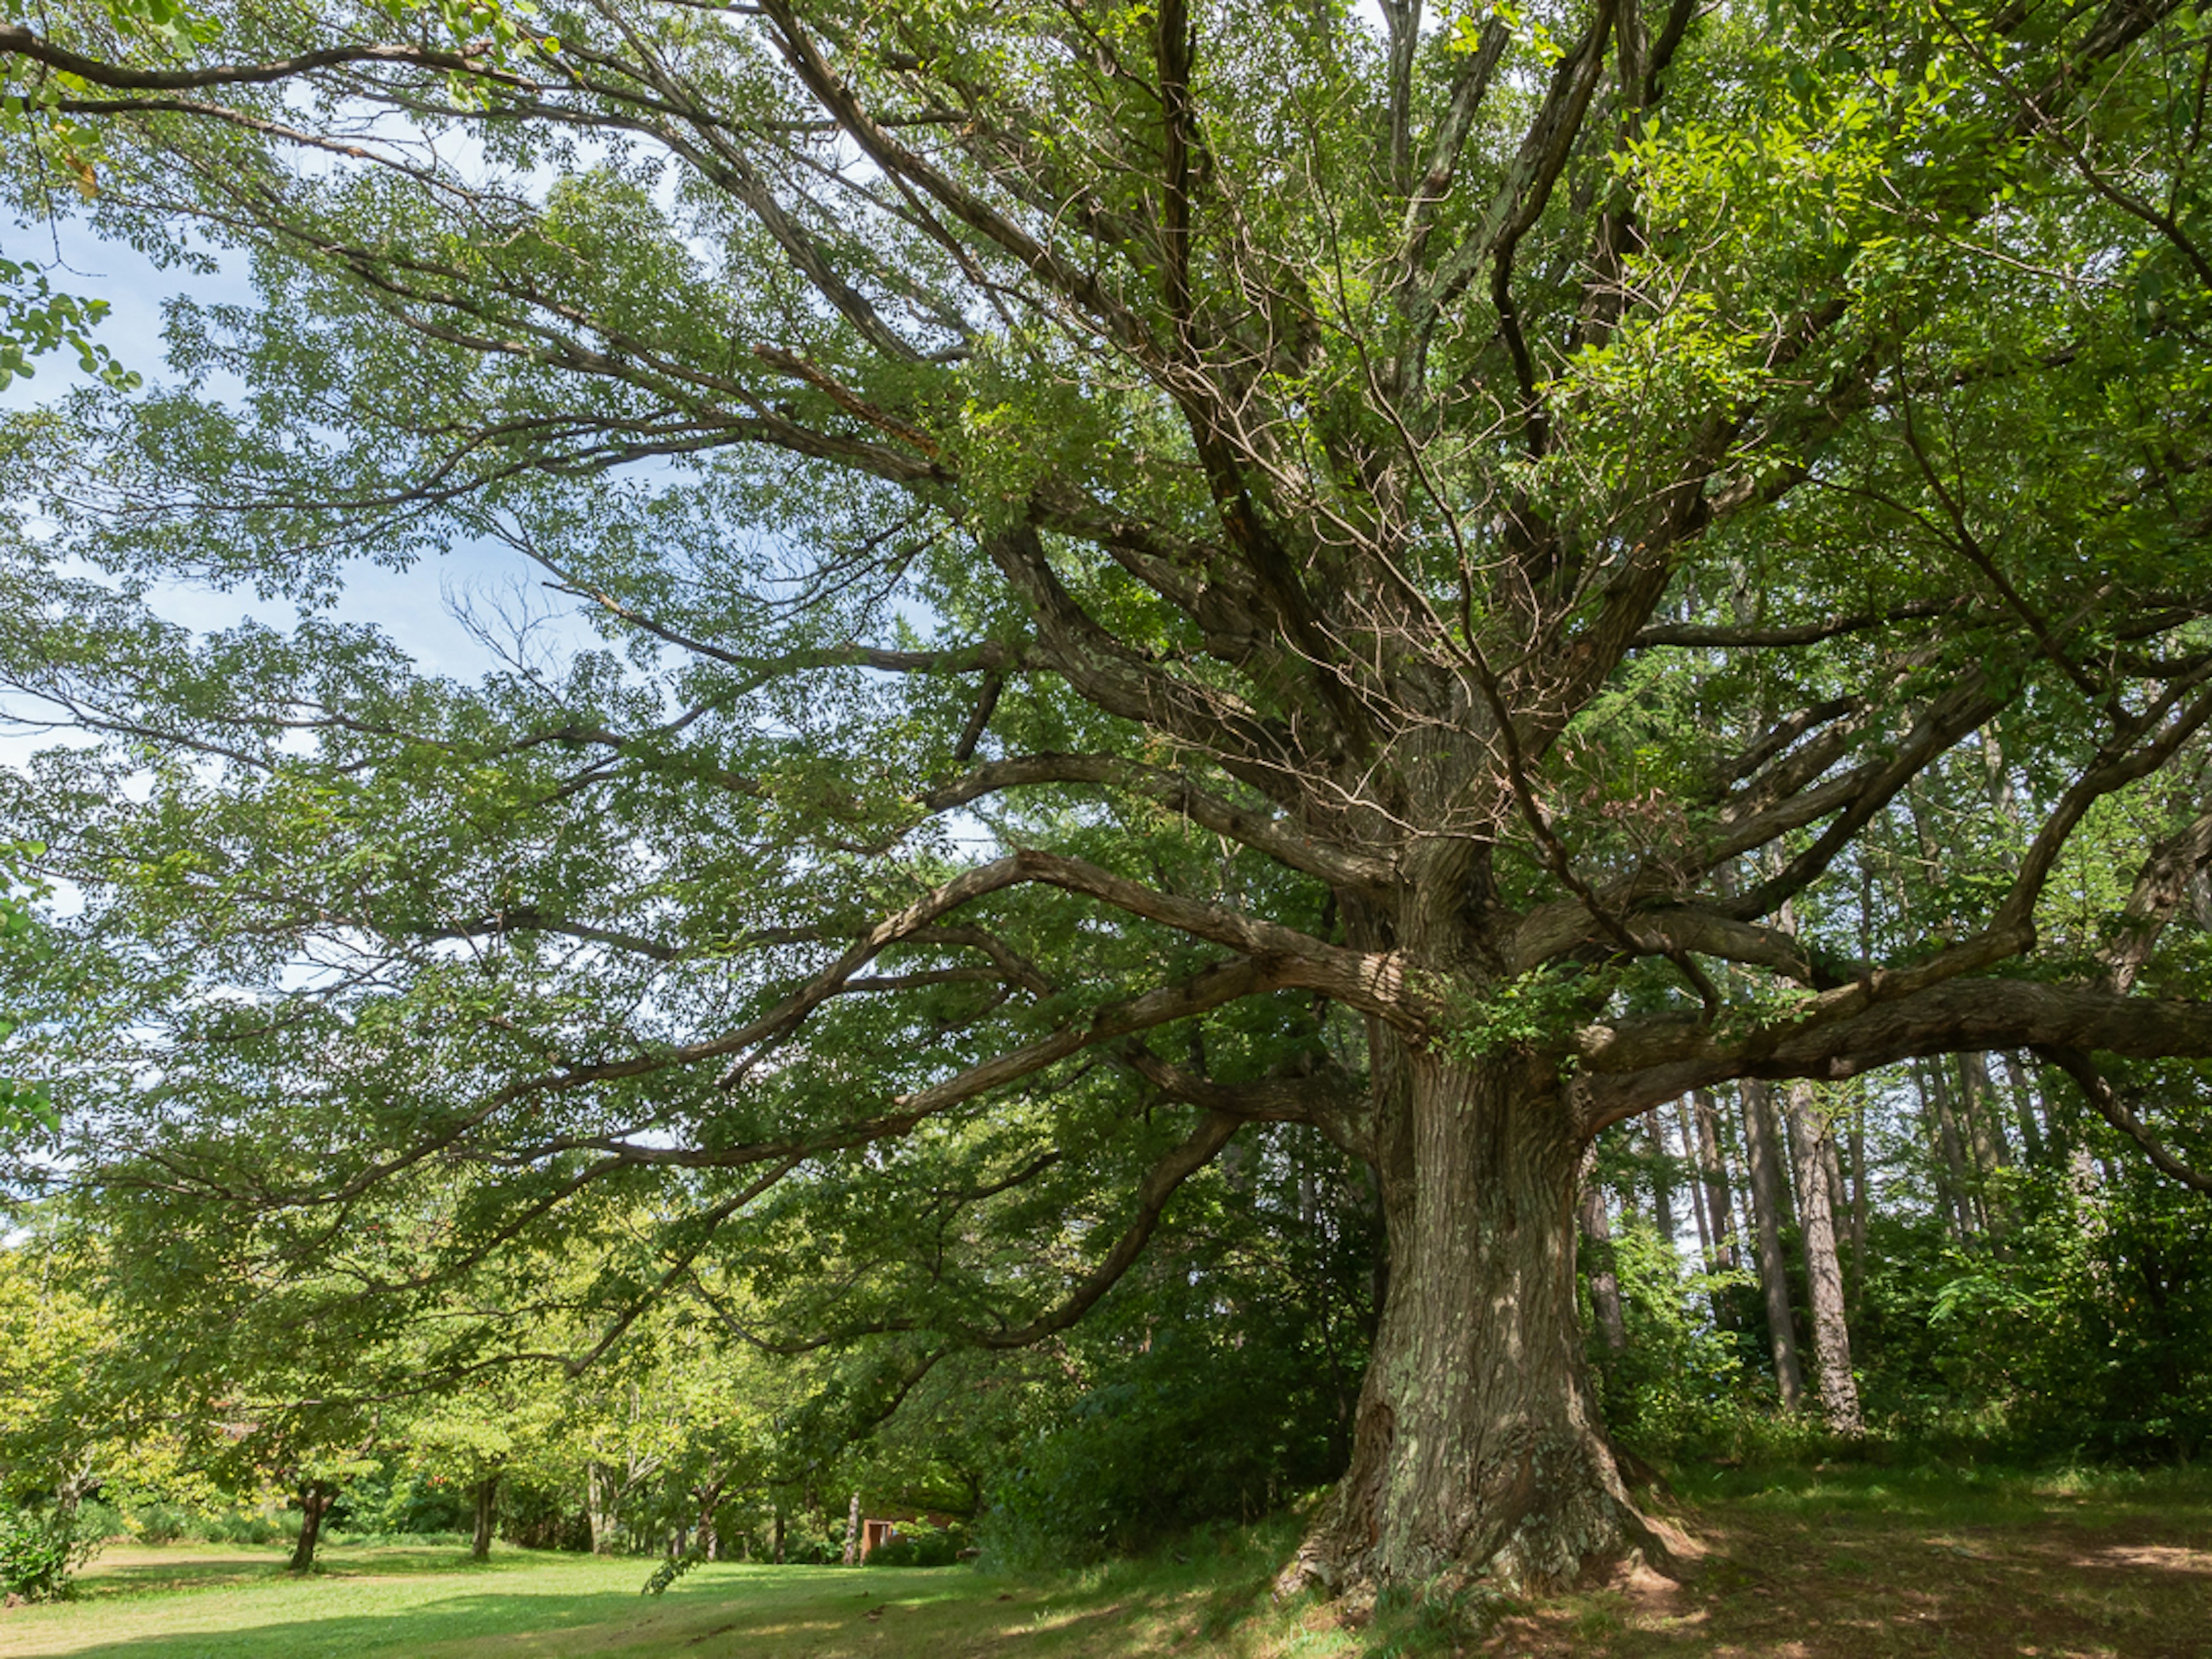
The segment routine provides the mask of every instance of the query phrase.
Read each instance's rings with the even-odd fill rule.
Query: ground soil
[[[1692,1507],[1688,1516],[1711,1553],[1686,1583],[1632,1570],[1605,1587],[1510,1613],[1472,1653],[1602,1659],[1696,1654],[1722,1659],[1887,1659],[1890,1656],[1958,1656],[1961,1659],[2212,1659],[2212,1519],[2196,1504],[2116,1515],[2089,1500],[2051,1497],[2040,1514],[1994,1513],[1981,1522],[1956,1512],[1929,1517],[1852,1509],[1823,1515],[1815,1503],[1776,1515],[1752,1504]]]

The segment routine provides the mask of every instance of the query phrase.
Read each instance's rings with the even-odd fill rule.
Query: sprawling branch
[[[1583,1072],[1579,1105],[1589,1133],[1695,1088],[1745,1077],[1842,1080],[1899,1060],[1940,1054],[2044,1046],[2149,1059],[2212,1053],[2212,1003],[2125,997],[2100,988],[2019,980],[1953,976],[1916,989],[1925,969],[1887,977],[1878,975],[1806,1001],[1802,1018],[1741,1036],[1717,1033],[1683,1016],[1585,1029],[1576,1040]]]

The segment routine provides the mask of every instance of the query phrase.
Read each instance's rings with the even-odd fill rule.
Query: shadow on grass
[[[76,1580],[79,1601],[99,1601],[153,1593],[297,1581],[289,1571],[289,1556],[273,1552],[265,1555],[240,1555],[96,1563]],[[528,1557],[508,1553],[479,1563],[464,1551],[426,1547],[417,1550],[380,1550],[333,1555],[317,1563],[307,1581],[343,1578],[408,1578],[450,1574],[493,1575],[527,1570],[537,1564]]]
[[[348,1572],[343,1564],[306,1581],[291,1579],[281,1569],[260,1570],[232,1585],[289,1584],[297,1595],[226,1602],[193,1594],[205,1581],[177,1597],[174,1627],[157,1633],[82,1632],[91,1639],[65,1649],[76,1659],[409,1659],[422,1654],[704,1654],[721,1651],[699,1644],[726,1632],[753,1652],[764,1634],[773,1652],[806,1651],[842,1628],[873,1629],[863,1621],[890,1595],[915,1612],[983,1594],[970,1575],[958,1593],[930,1571],[854,1574],[817,1569],[708,1570],[655,1600],[637,1594],[651,1561],[509,1558],[514,1567],[538,1569],[533,1579],[501,1583],[500,1559],[482,1566],[451,1552],[423,1550],[409,1563],[377,1561],[374,1571]],[[129,1613],[131,1599],[119,1594],[86,1613]],[[425,1596],[411,1602],[393,1595],[411,1576]],[[163,1569],[134,1564],[112,1570],[114,1577]],[[156,1577],[137,1581],[151,1592],[168,1587]],[[344,1606],[349,1593],[363,1599],[355,1610]]]

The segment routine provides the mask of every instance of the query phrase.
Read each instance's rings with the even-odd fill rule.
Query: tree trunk
[[[1955,1236],[1963,1245],[1981,1231],[1981,1218],[1976,1206],[1961,1134],[1953,1103],[1947,1071],[1940,1059],[1914,1066],[1915,1076],[1922,1079],[1923,1100],[1932,1115],[1942,1187],[1953,1215]]]
[[[1712,1268],[1723,1272],[1732,1272],[1737,1265],[1734,1202],[1728,1179],[1727,1163],[1721,1139],[1719,1114],[1711,1092],[1700,1089],[1692,1095],[1692,1107],[1698,1131],[1698,1153],[1713,1235]]]
[[[1686,1189],[1690,1199],[1694,1227],[1699,1247],[1698,1260],[1700,1272],[1711,1272],[1714,1255],[1714,1242],[1705,1188],[1698,1173],[1701,1168],[1692,1104],[1686,1093],[1675,1102],[1684,1153]]]
[[[708,1561],[717,1560],[720,1540],[714,1520],[715,1512],[726,1482],[726,1475],[719,1475],[694,1487],[693,1495],[698,1504],[696,1529],[701,1556]]]
[[[312,1567],[323,1519],[335,1502],[336,1488],[322,1480],[309,1480],[303,1484],[299,1493],[303,1522],[288,1569],[293,1573],[304,1573]]]
[[[1613,1262],[1609,1221],[1601,1185],[1588,1172],[1582,1180],[1578,1206],[1580,1226],[1592,1250],[1588,1278],[1595,1321],[1601,1340],[1609,1353],[1623,1353],[1627,1345],[1624,1310]]]
[[[487,1561],[493,1538],[496,1493],[501,1477],[495,1474],[479,1480],[474,1490],[474,1528],[471,1553],[474,1560]]]
[[[860,1495],[857,1490],[851,1495],[843,1553],[843,1565],[849,1567],[856,1565],[860,1559],[860,1546],[861,1516]]]
[[[1856,1437],[1864,1431],[1851,1367],[1844,1285],[1836,1249],[1832,1161],[1828,1153],[1832,1129],[1824,1120],[1811,1085],[1796,1082],[1786,1090],[1796,1156],[1801,1237],[1806,1267],[1817,1384],[1824,1415],[1832,1431]]]
[[[595,1555],[612,1554],[615,1547],[614,1516],[611,1511],[612,1474],[595,1461],[586,1464],[586,1503],[592,1553]]]
[[[1630,1500],[1600,1425],[1583,1360],[1576,1284],[1576,1188],[1582,1152],[1551,1066],[1512,1054],[1464,1064],[1428,1051],[1382,1051],[1377,1060],[1397,1077],[1378,1077],[1377,1154],[1393,1269],[1357,1414],[1352,1465],[1279,1583],[1285,1590],[1311,1583],[1344,1595],[1353,1618],[1389,1584],[1451,1589],[1480,1577],[1513,1590],[1571,1583],[1641,1549],[1665,1561],[1668,1548]]]
[[[774,1505],[772,1512],[771,1539],[772,1558],[775,1564],[780,1565],[785,1563],[785,1516],[781,1504]]]
[[[2021,1133],[2025,1158],[2031,1165],[2041,1166],[2045,1158],[2043,1139],[2037,1116],[2030,1079],[2015,1053],[2004,1050],[2000,1056],[2014,1103],[2015,1119]]]
[[[1664,1111],[1654,1111],[1646,1118],[1650,1151],[1655,1221],[1665,1261],[1672,1263],[1675,1258],[1676,1246],[1674,1201],[1674,1160],[1666,1139]]]
[[[1804,1383],[1796,1337],[1781,1233],[1785,1198],[1784,1178],[1770,1086],[1760,1079],[1746,1079],[1740,1086],[1742,1101],[1759,1273],[1769,1325],[1771,1349],[1782,1404],[1790,1412],[1802,1410],[1805,1401]]]
[[[1971,1133],[1978,1171],[1984,1179],[2011,1163],[2010,1150],[2006,1141],[1997,1102],[1997,1091],[1988,1068],[1986,1054],[1967,1051],[1956,1057],[1964,1083],[1963,1095],[1968,1105]]]
[[[1863,1091],[1855,1091],[1850,1119],[1850,1221],[1855,1290],[1864,1283],[1869,1219],[1865,1139],[1866,1100]]]

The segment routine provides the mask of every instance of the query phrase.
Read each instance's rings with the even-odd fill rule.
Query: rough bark
[[[1449,1586],[1480,1578],[1506,1588],[1529,1589],[1574,1582],[1638,1550],[1664,1558],[1667,1547],[1630,1499],[1600,1425],[1584,1361],[1576,1290],[1576,1187],[1583,1152],[1549,1065],[1513,1054],[1464,1065],[1430,1053],[1406,1053],[1403,1121],[1390,1127],[1379,1163],[1393,1270],[1357,1415],[1352,1463],[1281,1583],[1285,1589],[1312,1583],[1350,1595],[1352,1609],[1387,1585]]]
[[[842,1565],[852,1567],[859,1561],[861,1518],[860,1492],[856,1490],[851,1495],[848,1509],[848,1521],[842,1559]]]
[[[1786,1199],[1784,1174],[1771,1089],[1762,1079],[1746,1079],[1741,1088],[1747,1151],[1758,1270],[1769,1327],[1771,1352],[1782,1403],[1787,1411],[1802,1411],[1805,1402],[1805,1387],[1796,1341],[1782,1237]]]
[[[1796,1152],[1801,1238],[1806,1268],[1816,1382],[1824,1416],[1832,1431],[1855,1437],[1863,1432],[1859,1401],[1852,1372],[1844,1284],[1838,1255],[1834,1224],[1835,1197],[1828,1146],[1832,1132],[1809,1085],[1794,1084],[1786,1091]]]

